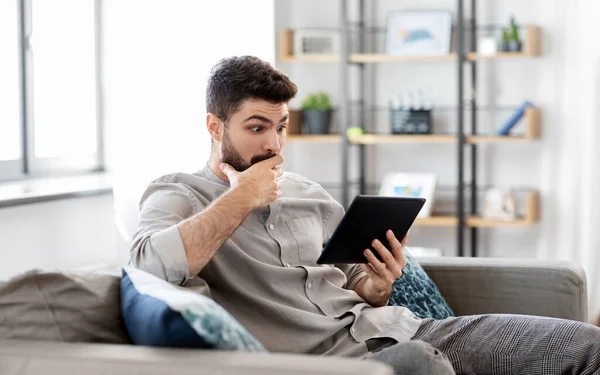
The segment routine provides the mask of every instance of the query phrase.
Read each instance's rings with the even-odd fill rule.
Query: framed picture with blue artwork
[[[434,197],[436,181],[435,174],[422,173],[388,172],[384,177],[381,184],[379,192],[379,196],[404,197],[412,197],[425,198],[426,202],[418,216],[419,218],[430,217],[434,201]]]
[[[452,24],[452,14],[447,11],[405,11],[393,12],[388,15],[386,30],[386,54],[406,56],[417,56],[442,55],[450,53],[451,46]]]

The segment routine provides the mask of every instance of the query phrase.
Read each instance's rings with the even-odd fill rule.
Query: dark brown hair
[[[275,69],[267,62],[252,56],[237,56],[220,60],[212,69],[208,81],[206,92],[206,107],[207,111],[214,114],[227,124],[232,114],[237,111],[244,101],[250,99],[261,99],[274,104],[288,102],[297,94],[297,86],[287,76]]]

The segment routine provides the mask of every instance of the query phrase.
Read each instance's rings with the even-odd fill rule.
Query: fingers
[[[379,254],[381,258],[384,262],[385,266],[394,277],[394,280],[402,275],[402,264],[398,262],[392,253],[378,240],[373,240],[372,245]]]
[[[407,233],[402,240],[401,243],[402,246],[405,246],[408,238],[408,231]]]
[[[407,236],[406,234],[402,242],[398,241],[394,234],[392,230],[386,231],[386,236],[390,245],[393,257],[394,257],[395,261],[399,264],[402,269],[406,266],[406,260],[403,249],[405,242],[406,244]]]
[[[377,275],[377,274],[369,264],[361,264],[362,269],[364,270],[368,277],[376,277]]]
[[[281,154],[277,154],[277,155],[265,160],[258,163],[257,164],[263,165],[268,168],[271,169],[283,163],[284,159],[282,155]]]
[[[225,175],[231,180],[231,178],[237,174],[239,174],[233,167],[226,163],[221,163],[220,166],[220,168]]]
[[[276,167],[274,168],[273,169],[273,170],[275,178],[276,179],[282,176],[283,172],[281,168],[280,167]]]
[[[370,249],[366,249],[363,253],[370,265],[376,272],[378,274],[382,276],[386,275],[385,274],[386,265],[378,260],[375,256]]]

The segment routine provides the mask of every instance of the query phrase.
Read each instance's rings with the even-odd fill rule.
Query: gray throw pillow
[[[129,343],[129,339],[124,326],[120,311],[120,277],[101,273],[65,272],[49,272],[34,270],[11,279],[0,286],[0,339],[44,340],[49,341],[78,342]]]

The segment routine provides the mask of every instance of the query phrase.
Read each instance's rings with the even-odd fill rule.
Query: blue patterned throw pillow
[[[429,277],[415,258],[411,255],[405,246],[404,253],[407,261],[407,265],[404,270],[402,277],[394,281],[392,294],[387,305],[402,306],[406,307],[419,317],[441,319],[453,316],[455,315],[439,291],[436,285]]]
[[[141,270],[130,267],[124,267],[121,282],[121,310],[127,331],[133,343],[139,345],[171,347],[207,348],[253,352],[266,352],[266,348],[232,316],[213,300],[200,294],[180,288]]]

